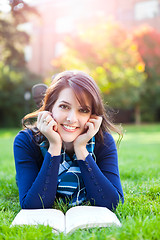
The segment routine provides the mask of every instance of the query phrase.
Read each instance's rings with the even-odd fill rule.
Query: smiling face
[[[60,92],[59,96],[52,109],[52,115],[56,122],[57,122],[58,130],[57,130],[61,137],[64,143],[70,143],[74,141],[80,134],[84,132],[85,128],[84,127],[86,123],[89,119],[90,118],[92,109],[91,108],[91,101],[85,94],[84,98],[85,102],[85,107],[82,107],[76,97],[72,89],[70,88],[65,88]]]

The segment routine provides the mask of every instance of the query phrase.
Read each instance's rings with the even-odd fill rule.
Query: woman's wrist
[[[85,160],[88,154],[89,154],[86,148],[86,146],[80,146],[82,147],[78,146],[80,147],[75,147],[75,149],[74,150],[78,161],[79,160]]]
[[[48,151],[51,155],[52,156],[57,156],[61,154],[61,145],[59,144],[60,145],[54,144],[50,144],[48,150]]]

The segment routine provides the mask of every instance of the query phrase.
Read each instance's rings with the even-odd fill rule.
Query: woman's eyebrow
[[[91,109],[91,107],[87,105],[85,105],[85,108],[90,109]]]
[[[64,103],[70,105],[71,105],[69,102],[62,100],[61,99],[60,103]]]
[[[71,103],[70,103],[66,101],[62,100],[58,103],[63,103],[71,106]],[[91,109],[91,107],[87,105],[85,105],[85,108],[89,109],[90,111]]]
[[[85,106],[79,106],[85,109],[91,110],[91,107],[87,105],[83,105]]]

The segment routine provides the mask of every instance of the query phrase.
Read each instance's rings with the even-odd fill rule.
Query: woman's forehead
[[[87,106],[85,105],[91,106],[91,97],[86,92],[81,90],[82,91],[76,91],[69,87],[68,88],[64,88],[59,94],[58,101],[64,101],[68,102],[73,103],[73,101],[82,106]]]

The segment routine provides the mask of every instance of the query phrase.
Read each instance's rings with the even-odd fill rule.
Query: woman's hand
[[[91,115],[90,119],[88,121],[85,126],[86,132],[80,135],[75,139],[74,144],[74,148],[77,158],[80,159],[84,160],[87,155],[88,155],[88,151],[86,149],[86,145],[91,138],[96,135],[97,131],[98,132],[102,122],[102,117],[100,116],[95,115]]]
[[[49,143],[49,147],[48,152],[52,153],[50,154],[53,155],[59,155],[61,151],[62,144],[62,140],[60,136],[57,131],[57,124],[56,122],[49,111],[43,111],[38,114],[37,123],[37,127],[44,136],[48,139]]]

